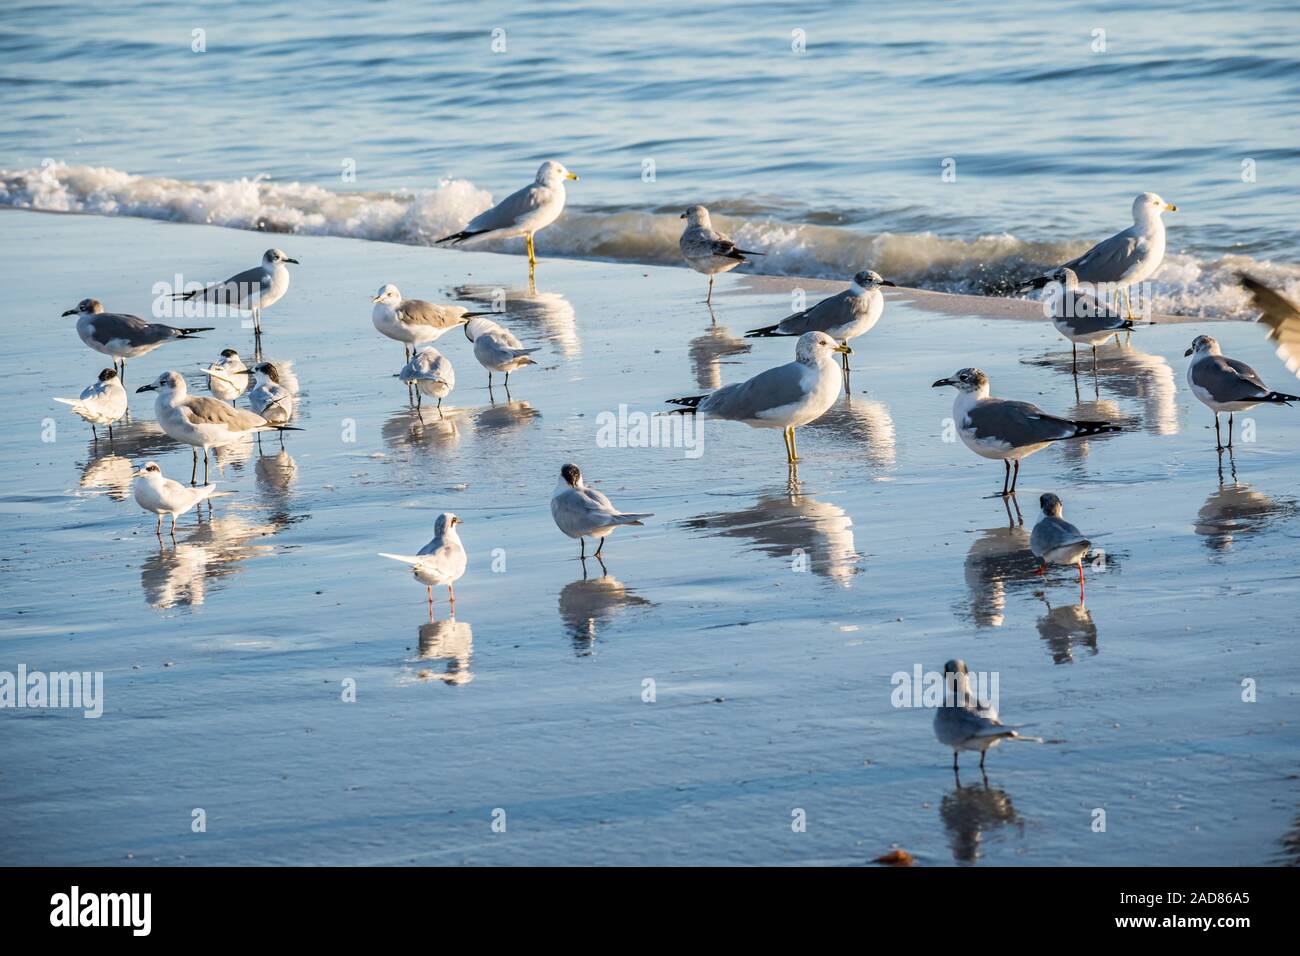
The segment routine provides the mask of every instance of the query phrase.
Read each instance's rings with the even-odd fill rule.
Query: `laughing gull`
[[[617,510],[603,493],[586,485],[578,466],[570,463],[562,466],[559,479],[550,502],[551,512],[556,525],[566,536],[580,539],[580,558],[585,559],[585,535],[600,540],[594,555],[599,558],[605,538],[621,525],[641,526],[645,518],[653,517],[653,513],[625,513]]]
[[[430,345],[416,350],[414,354],[398,374],[401,381],[409,386],[414,384],[417,408],[421,406],[421,394],[436,398],[439,416],[442,417],[441,402],[455,387],[455,373],[451,361]]]
[[[1134,225],[1102,241],[1080,256],[1063,264],[1075,272],[1079,281],[1094,285],[1105,283],[1123,290],[1129,320],[1133,318],[1127,287],[1143,282],[1157,271],[1165,256],[1166,234],[1162,214],[1167,211],[1177,211],[1177,207],[1164,201],[1157,193],[1145,192],[1133,199],[1132,210]],[[1048,274],[1022,284],[1019,291],[1042,288],[1054,279]]]
[[[120,379],[124,383],[125,360],[147,354],[167,342],[195,337],[195,333],[211,331],[212,327],[178,328],[161,324],[149,323],[134,315],[104,312],[101,301],[87,297],[74,308],[63,312],[63,316],[78,315],[76,330],[83,343],[96,351],[114,358]]]
[[[882,286],[894,287],[895,283],[884,279],[875,271],[865,270],[856,274],[849,288],[820,302],[808,309],[790,315],[776,325],[750,330],[745,337],[797,336],[809,331],[822,331],[846,346],[850,339],[869,332],[878,322],[884,310],[884,297],[880,290]],[[842,358],[844,372],[848,372],[848,351]]]
[[[1077,373],[1077,345],[1081,343],[1091,347],[1093,358],[1093,372],[1097,371],[1097,346],[1119,332],[1133,330],[1134,323],[1100,302],[1092,295],[1080,291],[1077,274],[1070,268],[1063,266],[1054,271],[1051,276],[1053,287],[1049,297],[1053,326],[1072,343],[1073,367]]]
[[[953,751],[953,770],[958,771],[958,752],[964,750],[976,750],[980,752],[980,768],[982,773],[987,750],[998,745],[1002,740],[1016,740],[1041,743],[1041,738],[1023,736],[1014,729],[1003,724],[991,702],[979,702],[970,688],[967,665],[963,660],[953,659],[944,664],[944,695],[942,705],[935,711],[934,730],[937,739]]]
[[[795,361],[765,371],[742,383],[724,386],[707,395],[668,399],[669,403],[684,406],[709,418],[743,422],[754,428],[782,428],[787,454],[787,462],[792,466],[798,462],[794,430],[820,417],[833,405],[840,395],[843,377],[833,357],[833,353],[845,353],[849,350],[822,331],[808,331],[797,340]]]
[[[1083,600],[1084,578],[1082,562],[1090,548],[1090,541],[1072,524],[1064,519],[1062,502],[1055,494],[1047,493],[1040,496],[1042,515],[1033,529],[1030,539],[1030,550],[1041,562],[1037,574],[1045,575],[1049,564],[1074,565],[1078,567],[1080,586],[1080,599]]]
[[[472,319],[464,326],[466,338],[473,343],[473,355],[489,373],[488,386],[490,392],[492,385],[492,372],[497,371],[505,373],[505,387],[509,398],[508,381],[509,373],[525,366],[538,364],[529,356],[541,347],[525,348],[515,335],[492,320],[480,316]]]
[[[453,584],[464,575],[467,565],[467,554],[455,528],[462,521],[455,514],[447,512],[439,515],[435,523],[434,537],[415,555],[403,555],[388,553],[378,553],[383,557],[409,565],[412,569],[415,579],[426,585],[428,592],[429,612],[432,620],[433,606],[432,588],[436,585],[448,587],[451,612],[454,616],[455,600]]]
[[[222,351],[219,361],[211,365],[199,363],[208,377],[208,386],[213,395],[234,405],[234,401],[249,388],[249,377],[246,373],[247,367],[236,350],[228,348]]]
[[[982,457],[1004,461],[1006,471],[1002,496],[1014,494],[1021,460],[1055,441],[1086,437],[1121,430],[1120,426],[1105,422],[1068,420],[1047,414],[1031,403],[989,397],[989,379],[977,368],[964,368],[951,377],[935,381],[931,387],[952,385],[958,390],[953,407],[953,420],[964,443]],[[1014,478],[1010,464],[1015,461]]]
[[[1235,412],[1249,410],[1261,404],[1288,405],[1292,402],[1300,402],[1300,397],[1269,390],[1251,367],[1239,361],[1225,357],[1221,353],[1218,341],[1209,336],[1201,335],[1196,337],[1185,355],[1192,357],[1187,374],[1188,383],[1195,396],[1215,413],[1216,449],[1223,450],[1218,416],[1222,412],[1229,412],[1229,434],[1227,447],[1232,448],[1233,416]]]
[[[520,235],[525,236],[531,277],[536,265],[534,234],[558,220],[566,201],[565,180],[577,181],[579,177],[557,161],[549,160],[540,165],[533,183],[512,194],[501,202],[472,219],[463,230],[436,240],[437,244],[449,242],[455,245],[471,238],[485,236],[501,238]]]
[[[141,508],[157,515],[156,534],[160,536],[163,515],[171,515],[171,535],[175,537],[176,519],[193,508],[200,502],[211,497],[216,490],[215,483],[191,488],[174,480],[164,477],[159,466],[154,462],[149,462],[133,474],[133,496]]]
[[[390,283],[381,287],[373,299],[372,322],[380,333],[404,344],[406,360],[410,361],[414,348],[422,344],[435,341],[446,332],[467,322],[474,317],[491,313],[471,312],[460,306],[435,304],[421,299],[403,299],[397,287]]]
[[[174,294],[172,298],[227,306],[252,312],[255,335],[261,335],[260,315],[262,310],[278,302],[288,290],[290,283],[290,274],[285,263],[299,264],[298,260],[289,257],[281,250],[272,247],[265,252],[260,265],[234,275],[223,282],[184,292]]]
[[[125,415],[128,405],[128,397],[115,369],[103,369],[96,382],[82,390],[78,399],[54,398],[54,401],[71,406],[73,413],[92,424],[92,433],[97,441],[96,424],[105,424],[112,440],[112,425]]]
[[[201,396],[189,396],[185,379],[175,371],[164,372],[153,384],[141,386],[136,392],[155,391],[159,393],[155,402],[156,417],[164,432],[172,439],[192,446],[194,458],[191,483],[195,483],[198,447],[204,451],[205,485],[208,479],[209,449],[235,444],[246,437],[262,431],[301,430],[288,425],[271,423],[257,413],[228,405],[217,399]]]
[[[732,240],[712,227],[709,211],[703,205],[691,205],[678,217],[687,220],[687,224],[679,240],[679,248],[687,264],[696,271],[709,276],[709,285],[706,303],[711,303],[711,295],[715,275],[728,271],[747,261],[746,256],[761,255],[765,253],[739,249]]]
[[[1300,375],[1300,306],[1249,275],[1241,274],[1239,279],[1251,295],[1254,303],[1262,312],[1258,320],[1269,328],[1268,338],[1276,343],[1277,353],[1291,372]]]

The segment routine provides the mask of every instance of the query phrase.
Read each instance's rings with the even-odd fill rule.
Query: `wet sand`
[[[0,406],[4,450],[3,669],[103,671],[104,716],[88,721],[75,711],[0,710],[0,864],[702,864],[861,864],[900,844],[925,865],[1259,864],[1279,861],[1296,824],[1299,676],[1294,646],[1300,409],[1256,408],[1254,439],[1218,465],[1210,413],[1186,389],[1183,351],[1204,323],[1141,328],[1127,349],[1104,348],[1098,376],[1071,376],[1068,346],[1032,307],[905,291],[892,295],[880,326],[854,343],[852,393],[799,435],[798,489],[790,487],[778,434],[710,421],[699,459],[679,449],[598,447],[597,417],[623,404],[642,412],[790,360],[793,340],[743,340],[743,332],[786,315],[795,285],[814,299],[834,283],[722,276],[709,314],[704,278],[686,270],[543,259],[534,296],[519,257],[137,221],[11,212],[0,218],[10,279]],[[133,389],[170,367],[192,375],[227,346],[251,353],[251,334],[235,324],[127,363],[132,418],[110,446],[50,397],[75,394],[109,363],[83,346],[62,311],[93,295],[113,310],[147,313],[155,280],[220,277],[253,262],[272,241],[300,260],[289,295],[264,315],[266,357],[294,359],[303,387],[298,434],[223,453],[222,497],[161,545],[129,494],[130,466],[155,459],[171,477],[186,478],[191,454],[157,432],[151,397]],[[370,326],[370,296],[385,281],[411,296],[481,305],[506,288],[505,324],[542,353],[492,402],[463,335],[440,340],[459,377],[441,421],[429,405],[417,418],[396,378],[403,350]],[[1127,432],[1039,452],[1021,470],[1021,528],[994,497],[1003,469],[941,438],[953,395],[929,384],[969,364],[984,368],[996,394],[1032,400],[1053,412],[1123,421]],[[1005,745],[988,754],[986,787],[967,753],[959,787],[925,709],[892,708],[890,675],[957,656],[999,676],[1003,717],[1057,743]],[[554,528],[547,505],[561,463],[573,460],[620,506],[656,516],[608,539],[605,574]],[[451,623],[442,594],[430,625],[422,586],[375,552],[418,549],[442,510],[458,513],[470,561]],[[1106,552],[1105,571],[1089,569],[1086,609],[1068,568],[1038,579],[1026,544],[1043,490]],[[1218,322],[1209,331],[1278,390],[1295,386],[1256,326]],[[1241,702],[1243,678],[1257,681],[1258,702]],[[193,809],[206,811],[207,832],[191,832]],[[1107,832],[1092,832],[1095,808],[1106,809]],[[57,441],[41,441],[45,418],[55,419]],[[356,680],[356,702],[341,701],[344,680]],[[792,832],[794,810],[806,811],[807,832]]]

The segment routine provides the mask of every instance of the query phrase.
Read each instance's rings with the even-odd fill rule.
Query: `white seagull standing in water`
[[[409,386],[413,385],[415,389],[417,408],[421,406],[421,394],[436,398],[439,414],[441,418],[441,402],[455,387],[455,373],[451,362],[435,348],[430,345],[418,349],[398,374],[399,379]]]
[[[1017,740],[1042,743],[1042,738],[1023,736],[1014,729],[1003,724],[991,702],[978,701],[970,688],[966,663],[960,659],[947,661],[944,666],[944,698],[936,712],[933,725],[936,738],[953,751],[953,771],[958,772],[958,752],[964,750],[976,750],[980,752],[979,766],[982,773],[987,750],[997,746],[1002,740]]]
[[[464,324],[474,317],[491,313],[471,312],[460,306],[435,304],[421,299],[404,299],[396,286],[390,283],[381,287],[373,299],[372,322],[380,333],[404,344],[406,359],[410,361],[414,347],[435,341],[448,331]]]
[[[513,333],[485,317],[477,317],[470,320],[464,327],[466,338],[473,343],[474,356],[489,373],[488,386],[490,391],[492,384],[492,372],[505,372],[505,386],[509,397],[508,381],[509,373],[525,366],[537,364],[530,354],[540,351],[540,347],[524,348],[522,343]]]
[[[709,276],[709,284],[706,304],[710,303],[715,274],[726,272],[747,261],[747,256],[765,254],[758,252],[739,249],[730,238],[713,229],[709,210],[701,205],[691,205],[678,217],[687,220],[687,224],[679,240],[679,248],[687,264],[696,271]]]
[[[884,286],[894,287],[895,283],[870,270],[864,270],[855,275],[849,288],[837,294],[822,300],[811,308],[792,314],[775,325],[754,329],[746,333],[746,337],[798,336],[809,331],[822,331],[846,346],[849,340],[869,332],[878,322],[883,314],[884,298],[880,290]],[[848,373],[848,351],[842,357],[842,369]]]
[[[92,433],[97,441],[96,424],[105,424],[112,440],[112,425],[125,415],[128,405],[128,397],[115,369],[103,369],[96,382],[82,390],[78,399],[55,398],[54,401],[71,406],[72,412],[92,424]]]
[[[1091,547],[1090,542],[1077,527],[1063,518],[1063,506],[1059,497],[1051,493],[1046,493],[1040,496],[1041,517],[1033,529],[1030,540],[1030,550],[1039,560],[1040,566],[1036,574],[1045,575],[1049,564],[1078,566],[1081,603],[1084,596],[1084,576],[1082,562]]]
[[[156,534],[160,535],[163,515],[171,515],[171,536],[175,537],[176,519],[193,508],[200,502],[211,497],[217,489],[214,483],[196,487],[187,486],[164,476],[156,462],[150,462],[133,473],[133,496],[141,508],[157,515]]]
[[[96,351],[114,358],[120,379],[124,384],[125,361],[148,353],[168,342],[196,337],[194,333],[212,331],[212,327],[190,328],[179,328],[157,323],[149,323],[134,315],[104,312],[102,304],[99,300],[88,298],[79,302],[75,308],[65,311],[62,316],[78,315],[76,330],[84,344]]]
[[[1216,442],[1218,450],[1223,449],[1219,420],[1219,414],[1226,411],[1229,415],[1229,431],[1227,448],[1232,448],[1234,412],[1249,410],[1261,404],[1288,405],[1292,402],[1300,402],[1300,397],[1270,390],[1250,366],[1222,355],[1217,340],[1209,336],[1201,335],[1196,337],[1184,356],[1193,357],[1188,369],[1187,379],[1193,394],[1215,413]]]
[[[436,240],[437,244],[449,242],[455,245],[471,238],[525,236],[526,240],[531,279],[536,265],[534,234],[557,220],[563,210],[566,199],[565,180],[577,181],[579,177],[557,161],[549,160],[540,165],[533,183],[515,192],[496,205],[472,219],[463,230]]]
[[[234,404],[235,400],[249,388],[249,376],[245,374],[247,367],[235,349],[226,348],[222,351],[219,360],[211,365],[200,365],[208,376],[209,389],[215,397]]]
[[[261,264],[237,274],[222,282],[172,295],[174,299],[221,305],[252,312],[255,335],[261,335],[261,312],[281,299],[287,293],[290,283],[290,274],[285,263],[299,264],[298,260],[289,257],[281,249],[271,248],[264,253]]]
[[[415,578],[427,586],[430,620],[433,613],[433,586],[448,586],[450,612],[455,613],[455,598],[453,584],[464,575],[467,565],[467,554],[455,528],[462,520],[452,513],[448,512],[439,515],[435,523],[434,537],[415,555],[404,555],[388,553],[378,553],[383,557],[409,565]]]
[[[577,465],[566,464],[561,467],[560,477],[550,502],[551,511],[557,527],[568,536],[580,540],[580,557],[585,559],[585,537],[589,536],[600,540],[594,555],[599,558],[605,538],[619,526],[630,525],[641,526],[645,518],[653,517],[653,513],[624,513],[615,508],[605,494],[586,485]]]

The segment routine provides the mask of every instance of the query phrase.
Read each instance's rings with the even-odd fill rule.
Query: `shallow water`
[[[528,12],[502,2],[444,11],[409,2],[370,4],[260,0],[200,12],[138,0],[108,5],[73,0],[58,5],[8,4],[0,14],[0,97],[10,121],[0,133],[0,204],[425,243],[462,227],[471,214],[527,182],[543,158],[561,158],[584,177],[570,192],[570,212],[540,240],[547,254],[676,265],[680,208],[701,201],[746,245],[767,252],[759,270],[842,279],[867,266],[905,285],[982,294],[1080,253],[1091,243],[1128,225],[1132,196],[1153,189],[1174,203],[1167,260],[1151,288],[1160,312],[1238,316],[1250,311],[1234,272],[1246,267],[1300,297],[1293,213],[1300,198],[1300,123],[1297,119],[1300,8],[1288,0],[1232,8],[1182,2],[1055,4],[1049,16],[1034,2],[911,4],[857,11],[839,4],[750,3],[739,19],[733,6],[551,2]]]
[[[284,240],[301,263],[287,298],[266,312],[266,356],[294,359],[302,382],[301,432],[224,455],[223,496],[162,545],[129,494],[127,469],[149,458],[180,479],[191,456],[157,433],[150,396],[132,394],[132,422],[96,449],[84,424],[48,400],[89,382],[102,364],[58,314],[86,294],[143,312],[154,261],[197,275],[254,259],[265,240],[229,229],[6,212],[2,251],[26,278],[4,309],[31,341],[0,359],[0,432],[4,445],[3,669],[103,671],[104,716],[90,721],[73,711],[0,710],[0,862],[141,863],[863,863],[899,843],[925,864],[1248,864],[1276,861],[1295,818],[1298,667],[1293,653],[1299,421],[1294,409],[1257,409],[1255,438],[1219,476],[1209,416],[1182,385],[1191,325],[1146,327],[1075,390],[1066,351],[1049,325],[930,312],[900,296],[854,354],[853,394],[798,437],[803,460],[793,494],[777,434],[708,422],[702,451],[598,447],[596,420],[622,403],[641,411],[789,359],[791,342],[739,338],[783,313],[791,293],[779,284],[723,277],[711,322],[700,277],[682,270],[542,260],[539,295],[528,295],[519,258],[320,238]],[[369,298],[382,280],[431,298],[509,288],[506,325],[544,352],[492,404],[464,339],[440,340],[459,373],[444,419],[414,419],[396,373],[402,350],[370,327]],[[1130,432],[1038,453],[1022,469],[1024,528],[1012,528],[996,491],[1002,469],[940,439],[952,394],[928,385],[965,364],[981,364],[1001,394],[1132,423]],[[925,710],[892,708],[890,675],[956,656],[999,676],[1002,714],[1057,744],[1004,746],[989,753],[986,789],[967,754],[959,788]],[[547,505],[560,463],[573,459],[619,505],[656,516],[608,539],[605,576],[553,527]],[[1106,555],[1106,571],[1089,569],[1085,611],[1069,570],[1037,578],[1025,546],[1038,492],[1052,489]],[[442,594],[431,626],[422,587],[376,551],[417,549],[443,509],[458,513],[471,561],[451,624]],[[169,367],[194,373],[226,345],[250,350],[248,331],[226,327],[127,364],[130,390]],[[1290,379],[1255,326],[1213,325],[1224,346],[1280,388]],[[1239,701],[1245,677],[1258,681],[1258,703]],[[207,833],[190,832],[193,809],[206,810]],[[1108,811],[1107,833],[1089,829],[1097,807]],[[807,811],[807,832],[791,831],[794,809]],[[356,703],[340,700],[347,679],[356,680]],[[491,830],[494,810],[505,810],[506,833]]]

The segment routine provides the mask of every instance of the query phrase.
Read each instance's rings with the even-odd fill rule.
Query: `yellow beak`
[[[579,180],[579,176],[572,172],[566,172],[566,179],[577,181]]]
[[[849,354],[853,354],[852,349],[845,344],[835,346],[833,351],[838,353]]]
[[[1165,211],[1176,212],[1177,210],[1177,205],[1167,203],[1164,207]]]

